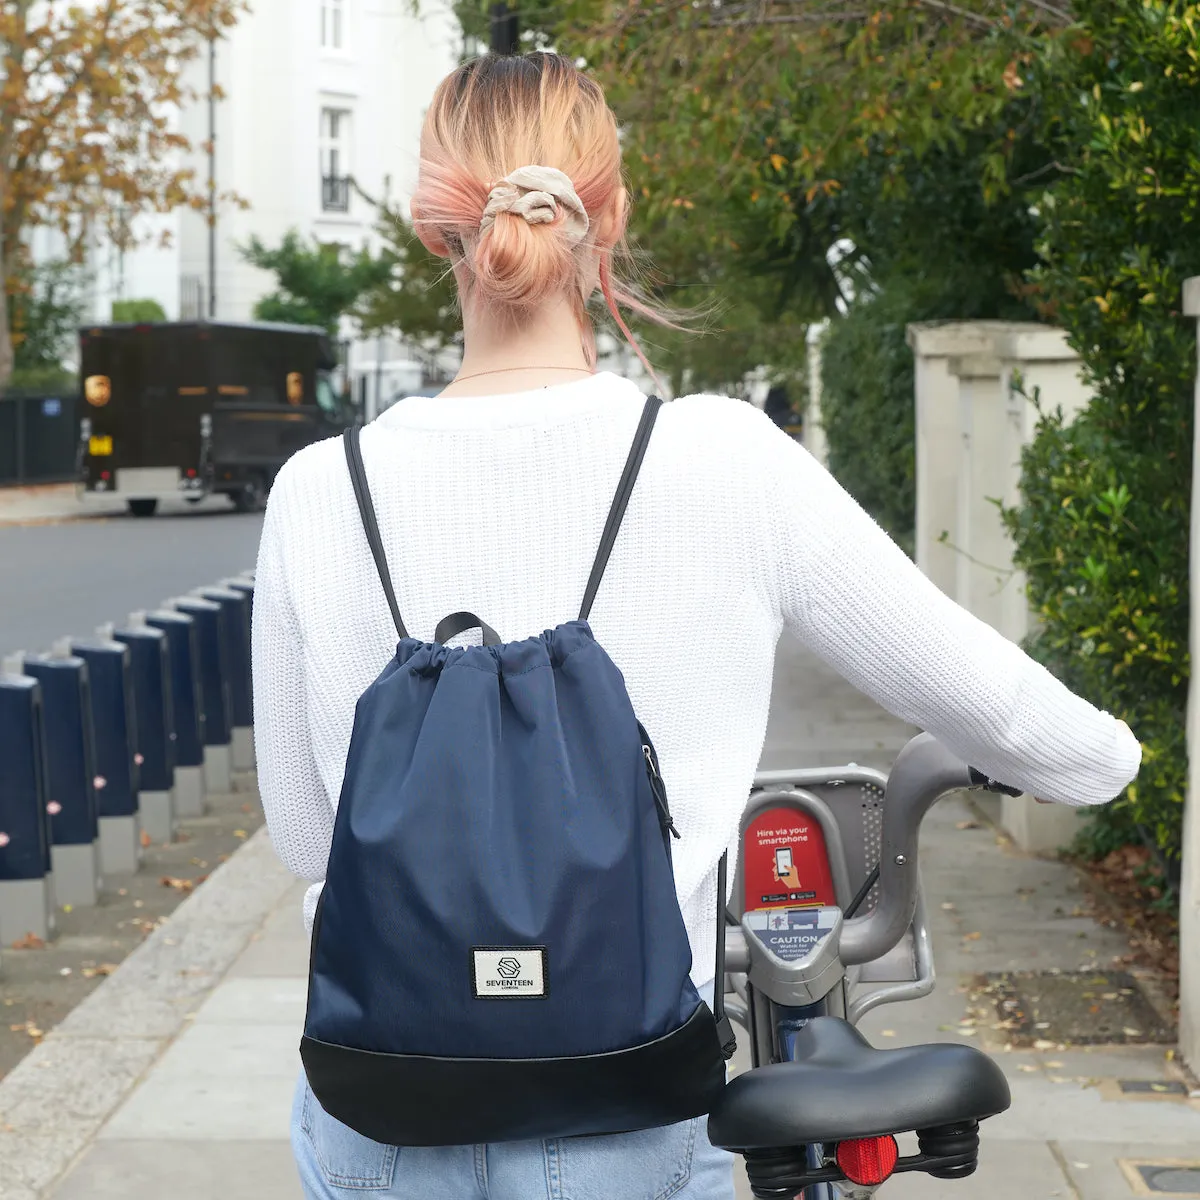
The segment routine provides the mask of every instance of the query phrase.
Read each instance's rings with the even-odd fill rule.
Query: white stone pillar
[[[956,322],[909,325],[906,338],[914,354],[916,467],[915,558],[920,569],[948,595],[959,601],[957,556],[953,547],[959,544],[959,476],[963,462],[959,404],[959,380],[949,371],[950,358],[987,353],[992,345],[982,323]]]
[[[803,421],[803,445],[823,467],[828,464],[828,445],[822,418],[821,402],[823,391],[823,340],[829,326],[828,319],[808,327],[807,336],[808,400]]]
[[[1018,504],[1021,450],[1034,434],[1037,410],[1014,386],[1019,383],[1030,396],[1039,387],[1044,408],[1062,407],[1068,419],[1086,405],[1090,394],[1080,378],[1078,358],[1067,346],[1064,332],[1033,323],[984,321],[909,326],[909,341],[916,357],[917,563],[947,594],[1009,639],[1019,642],[1032,627],[1023,574],[1013,570],[1013,548],[994,501]],[[1024,850],[1049,851],[1069,843],[1078,829],[1076,809],[1035,804],[1029,796],[1002,801],[1002,824]]]
[[[1004,497],[1010,472],[1004,445],[1007,406],[1002,387],[1003,363],[993,355],[981,354],[950,358],[947,370],[958,382],[958,408],[961,454],[957,482],[957,540],[955,546],[957,601],[994,628],[1000,629],[1004,615],[1002,598],[1011,574],[1012,548],[993,499]]]
[[[1192,665],[1187,716],[1188,786],[1184,817],[1182,873],[1180,901],[1180,1046],[1184,1059],[1193,1070],[1200,1070],[1200,678],[1196,672],[1200,660],[1200,420],[1196,420],[1194,433],[1190,534],[1190,648]],[[1185,280],[1183,300],[1184,314],[1200,319],[1200,276]],[[1198,375],[1195,397],[1195,414],[1200,415],[1200,379]]]

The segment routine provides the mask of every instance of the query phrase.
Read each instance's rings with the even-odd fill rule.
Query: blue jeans
[[[306,1200],[366,1200],[373,1195],[386,1200],[707,1200],[734,1200],[732,1156],[708,1143],[705,1117],[661,1129],[602,1137],[435,1148],[398,1148],[369,1141],[325,1113],[301,1076],[292,1117],[292,1143]]]

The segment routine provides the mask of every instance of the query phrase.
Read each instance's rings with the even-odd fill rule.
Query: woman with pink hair
[[[675,888],[692,953],[692,983],[712,1000],[719,860],[737,842],[739,819],[764,745],[776,644],[785,627],[865,693],[981,770],[1042,798],[1074,805],[1108,802],[1136,775],[1141,749],[1126,725],[1088,704],[934,587],[816,461],[751,404],[702,394],[663,405],[590,619],[654,740],[681,839],[673,844]],[[476,59],[458,68],[438,88],[424,125],[413,219],[421,240],[453,270],[461,298],[465,350],[459,374],[439,396],[404,398],[361,432],[361,454],[407,627],[430,639],[447,611],[482,613],[508,639],[532,637],[575,612],[646,397],[628,379],[598,371],[589,304],[596,294],[649,369],[620,312],[667,320],[617,277],[628,212],[617,125],[599,87],[564,56],[541,54]],[[395,629],[360,520],[342,447],[336,439],[305,448],[279,473],[265,518],[254,609],[254,672],[259,781],[272,839],[285,864],[311,884],[303,911],[310,930],[324,881],[357,701],[395,653]],[[406,1200],[733,1200],[732,1159],[709,1144],[703,1118],[628,1133],[456,1146],[399,1147],[370,1140],[323,1111],[302,1075],[296,1094],[292,1142],[309,1200],[370,1194]]]

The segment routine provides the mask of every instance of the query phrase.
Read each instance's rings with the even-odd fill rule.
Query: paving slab
[[[1121,1160],[1200,1162],[1200,1140],[1161,1143],[1148,1148],[1145,1144],[1130,1140],[1111,1142],[1066,1139],[1057,1142],[1068,1176],[1083,1200],[1127,1200],[1136,1195],[1120,1165]],[[1169,1200],[1169,1193],[1156,1193]]]
[[[287,1138],[261,1141],[242,1140],[223,1142],[144,1140],[100,1141],[88,1150],[69,1179],[55,1193],[57,1200],[224,1200],[236,1197],[257,1200],[304,1200]],[[28,1200],[14,1193],[11,1200]]]

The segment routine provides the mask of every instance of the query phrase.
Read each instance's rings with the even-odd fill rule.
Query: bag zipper
[[[669,809],[664,782],[659,769],[656,754],[644,729],[639,725],[643,738],[642,750],[646,763],[648,776],[655,802],[659,812],[660,822],[664,831],[670,833],[675,839],[681,839],[681,835],[675,825]]]

